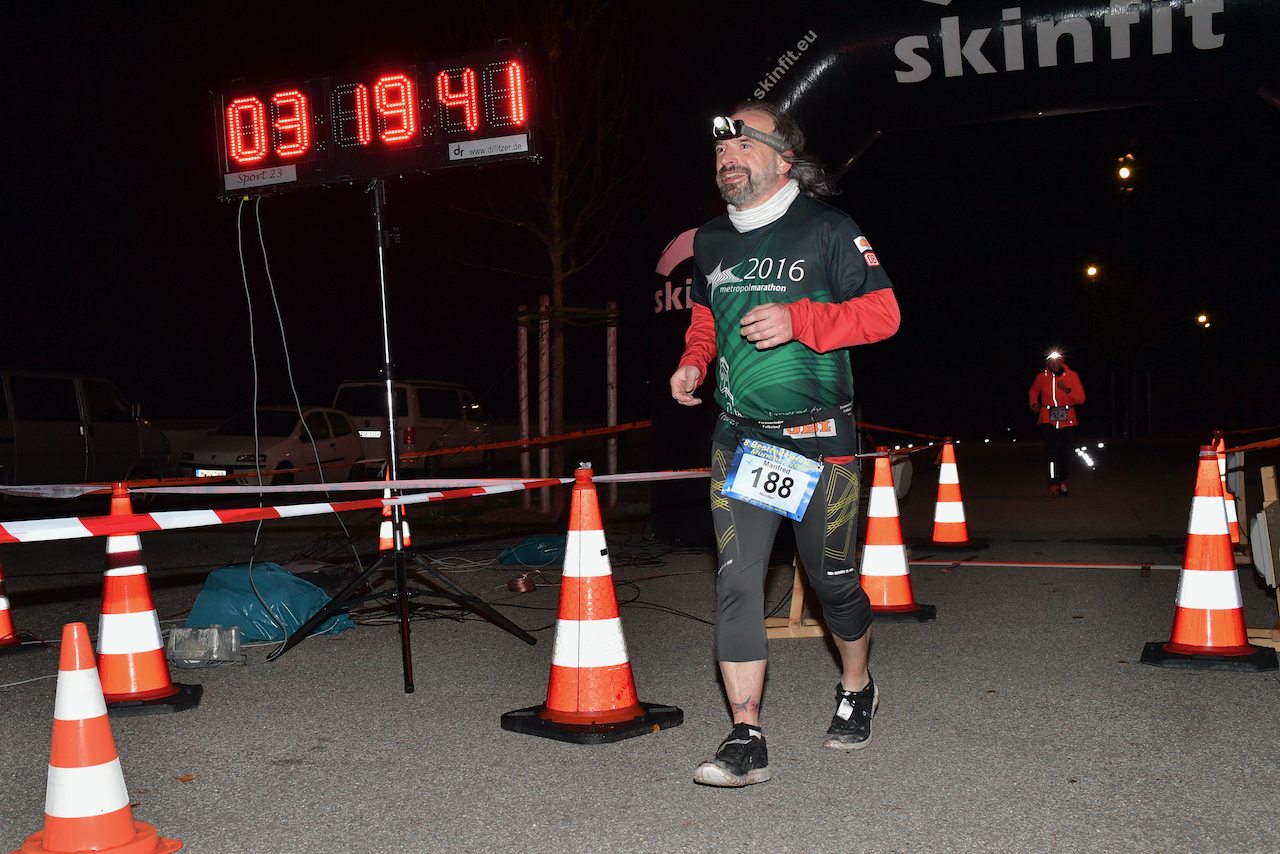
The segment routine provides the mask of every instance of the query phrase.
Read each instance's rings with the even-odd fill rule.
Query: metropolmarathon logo
[[[1222,48],[1226,36],[1216,31],[1214,16],[1224,12],[1225,0],[1186,0],[1182,3],[1128,2],[1121,0],[1099,15],[1036,16],[1035,21],[1023,21],[1021,6],[1002,8],[999,42],[1003,50],[1003,71],[1025,71],[1028,59],[1024,36],[1033,34],[1036,67],[1057,67],[1060,40],[1068,38],[1073,65],[1092,63],[1095,58],[1095,41],[1108,51],[1111,60],[1125,60],[1133,57],[1135,40],[1144,47],[1149,41],[1151,56],[1174,53],[1174,14],[1178,4],[1191,23],[1191,45],[1200,51]],[[897,82],[907,84],[922,82],[931,76],[939,59],[930,42],[941,44],[941,63],[944,77],[963,77],[968,71],[982,75],[998,73],[990,58],[996,49],[986,47],[994,27],[974,28],[962,33],[959,15],[943,17],[936,33],[906,36],[894,44],[894,56],[907,67],[894,70]],[[953,0],[924,0],[935,5],[948,6]]]

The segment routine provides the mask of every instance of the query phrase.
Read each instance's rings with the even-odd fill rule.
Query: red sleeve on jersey
[[[900,325],[900,312],[893,289],[882,288],[859,297],[839,303],[817,303],[804,299],[786,305],[791,315],[793,337],[817,352],[822,353],[841,348],[880,341],[895,334]]]
[[[709,308],[697,303],[693,303],[691,324],[686,332],[686,348],[680,359],[679,366],[691,365],[699,369],[701,380],[708,376],[708,366],[717,355],[714,318]]]

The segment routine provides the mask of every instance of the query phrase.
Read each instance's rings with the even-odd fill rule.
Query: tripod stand
[[[405,693],[414,693],[409,619],[409,591],[407,585],[407,571],[410,561],[432,576],[427,583],[437,589],[427,595],[446,599],[469,609],[532,646],[536,639],[442,573],[416,552],[405,548],[403,537],[403,506],[392,505],[392,525],[393,547],[389,555],[382,556],[341,591],[321,610],[290,635],[282,646],[268,657],[272,662],[304,639],[320,625],[346,606],[348,598],[376,572],[389,567],[394,570],[402,652]],[[398,481],[398,447],[395,405],[394,371],[391,354],[386,279],[385,251],[390,239],[398,240],[398,235],[385,231],[383,223],[383,209],[386,202],[386,182],[380,178],[372,182],[367,191],[372,194],[372,205],[378,243],[379,282],[381,299],[388,442],[388,466],[391,481]]]

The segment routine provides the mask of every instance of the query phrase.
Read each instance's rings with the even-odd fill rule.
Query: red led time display
[[[512,47],[455,57],[439,62],[245,88],[214,94],[221,196],[230,197],[499,160],[536,159],[530,123],[533,88],[522,48]]]

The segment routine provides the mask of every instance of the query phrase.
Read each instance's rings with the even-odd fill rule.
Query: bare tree
[[[640,98],[638,62],[634,52],[639,10],[631,4],[562,0],[543,2],[508,2],[478,4],[475,26],[491,38],[507,37],[528,43],[536,87],[535,140],[543,163],[518,179],[526,193],[505,192],[501,198],[467,208],[471,214],[528,231],[546,248],[552,305],[552,433],[564,432],[564,313],[567,283],[598,260],[638,201],[638,179],[646,162],[649,129],[635,127]],[[558,447],[553,453],[553,474],[563,472],[563,453]]]

